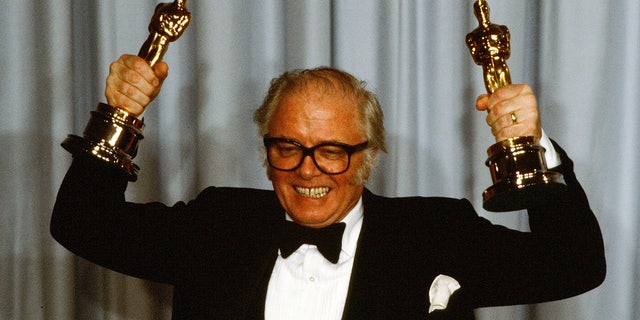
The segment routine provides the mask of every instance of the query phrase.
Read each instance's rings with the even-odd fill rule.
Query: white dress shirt
[[[324,258],[315,245],[304,244],[290,256],[285,259],[279,253],[268,286],[265,308],[265,320],[302,319],[306,320],[341,319],[345,304],[358,240],[362,224],[363,214],[362,198],[342,221],[346,226],[342,240],[342,248],[338,263],[333,264]]]

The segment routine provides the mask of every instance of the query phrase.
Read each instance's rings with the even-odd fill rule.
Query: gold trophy
[[[69,135],[61,144],[65,149],[73,154],[85,154],[109,163],[123,170],[131,182],[136,180],[139,166],[131,162],[137,151],[139,140],[143,139],[142,131],[144,127],[144,122],[120,108],[103,103],[98,103],[95,111],[93,111],[81,137],[74,135]],[[161,59],[168,48],[169,43],[178,39],[190,24],[191,14],[186,7],[186,0],[177,0],[172,3],[162,3],[157,6],[149,25],[149,36],[139,51],[138,56],[144,59],[152,66]]]
[[[483,192],[483,206],[486,210],[498,212],[511,211],[534,207],[548,202],[558,198],[566,188],[562,174],[548,170],[544,155],[545,149],[538,143],[538,139],[532,136],[521,136],[507,139],[492,145],[487,149],[488,157],[485,164],[490,168],[493,185]],[[478,0],[474,4],[474,10],[479,26],[466,36],[466,42],[475,63],[482,66],[485,86],[488,93],[492,93],[500,87],[511,84],[510,74],[506,61],[510,55],[510,33],[506,26],[494,24],[490,22],[488,5],[486,1]],[[511,114],[512,121],[517,122],[516,114]]]

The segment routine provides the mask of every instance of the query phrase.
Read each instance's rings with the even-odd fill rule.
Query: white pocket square
[[[436,277],[430,287],[429,292],[429,300],[430,304],[429,309],[429,314],[435,310],[442,310],[446,308],[449,301],[451,295],[457,290],[461,287],[457,280],[449,276],[443,275],[441,274]]]

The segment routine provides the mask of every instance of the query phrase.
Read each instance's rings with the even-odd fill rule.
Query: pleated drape
[[[272,78],[288,69],[330,65],[352,72],[376,92],[384,108],[389,148],[366,186],[386,196],[432,195],[469,198],[483,215],[500,224],[526,231],[526,213],[495,214],[481,210],[481,192],[492,183],[485,164],[486,148],[494,142],[482,113],[474,111],[475,98],[484,91],[480,67],[473,64],[463,39],[477,25],[470,0],[376,1],[372,0],[296,1],[207,0],[187,2],[194,19],[184,36],[171,45],[165,58],[171,70],[161,94],[145,114],[146,130],[137,162],[142,168],[138,182],[129,185],[129,200],[173,202],[190,199],[208,185],[269,188],[259,150],[260,141],[252,121],[252,111],[259,105]],[[120,275],[73,256],[51,239],[47,228],[57,189],[72,158],[58,145],[69,133],[80,134],[95,104],[104,100],[103,91],[109,64],[122,53],[136,53],[148,34],[147,25],[157,1],[103,0],[4,0],[0,18],[0,319],[169,319],[171,294],[170,287]],[[510,27],[512,54],[508,62],[514,82],[531,84],[537,95],[545,131],[568,151],[602,227],[606,243],[608,274],[604,285],[579,297],[536,305],[481,309],[477,313],[479,319],[639,319],[640,290],[640,196],[640,141],[640,3],[636,0],[605,1],[585,0],[489,0],[492,21]]]

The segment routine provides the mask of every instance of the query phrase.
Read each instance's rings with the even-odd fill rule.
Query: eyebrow
[[[299,141],[295,139],[284,136],[279,137],[271,136],[267,134],[266,136],[269,138],[280,139],[282,139],[297,143],[308,148],[324,144],[330,144],[343,145],[350,146],[353,145],[345,142],[334,140],[324,140],[314,144],[309,147],[306,146],[306,145]],[[358,143],[353,144],[356,145],[360,143]]]

